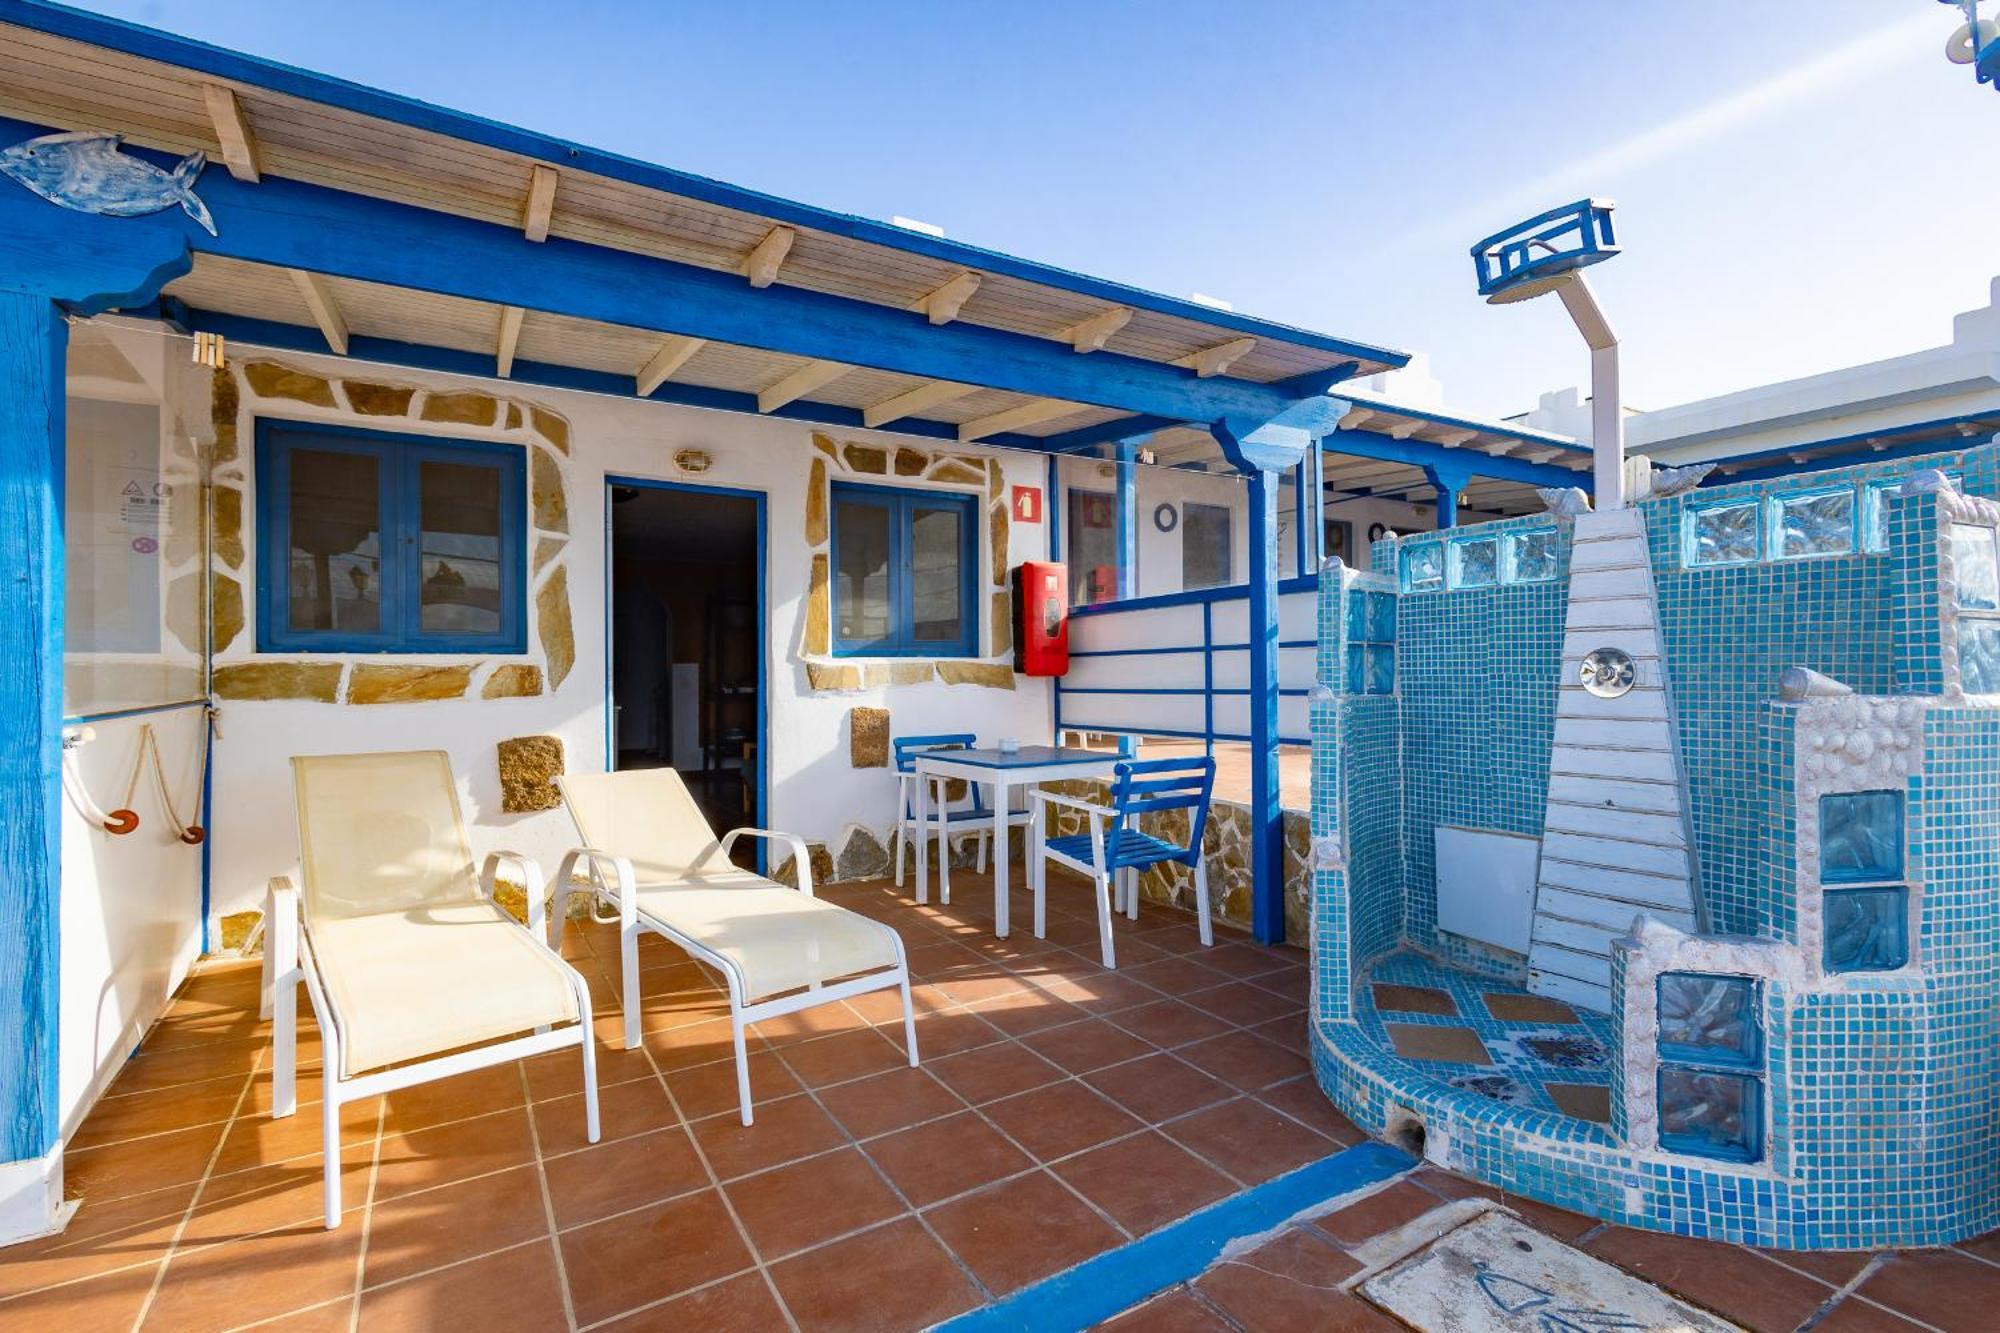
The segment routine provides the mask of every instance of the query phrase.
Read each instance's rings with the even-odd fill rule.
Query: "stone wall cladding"
[[[368,705],[535,697],[560,687],[576,660],[568,585],[569,425],[563,416],[539,405],[478,390],[428,390],[359,376],[325,375],[269,359],[254,359],[215,371],[212,383],[211,514],[209,630],[214,642],[214,689],[220,698]],[[257,652],[246,611],[249,568],[243,524],[252,483],[250,452],[242,447],[260,417],[305,422],[326,422],[421,435],[516,444],[526,452],[531,499],[527,536],[534,564],[528,573],[529,647],[525,659],[493,654],[364,655]],[[199,641],[200,627],[175,626],[175,637]]]

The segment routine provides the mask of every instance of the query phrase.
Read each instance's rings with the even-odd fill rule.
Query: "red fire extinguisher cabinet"
[[[1068,595],[1066,566],[1058,562],[1031,561],[1015,566],[1012,572],[1014,660],[1015,671],[1030,676],[1062,676],[1068,669]]]

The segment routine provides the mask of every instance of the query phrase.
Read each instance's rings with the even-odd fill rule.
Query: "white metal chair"
[[[753,1124],[745,1034],[747,1024],[894,986],[901,992],[909,1064],[919,1064],[904,945],[893,928],[814,897],[807,846],[796,835],[739,827],[718,840],[675,770],[662,768],[558,777],[558,789],[585,845],[567,854],[558,870],[551,940],[558,943],[579,863],[589,877],[586,889],[615,908],[620,929],[625,1045],[630,1050],[641,1042],[638,942],[641,931],[658,933],[722,975],[728,988],[742,1124]],[[783,843],[791,850],[799,884],[795,890],[731,863],[733,843],[745,835]]]
[[[917,856],[924,853],[919,845],[926,836],[935,836],[938,857],[940,902],[950,904],[950,846],[952,838],[970,836],[977,839],[976,873],[985,874],[992,839],[993,818],[978,784],[970,784],[962,804],[954,805],[947,799],[947,779],[933,777],[927,806],[929,831],[919,830],[915,800],[922,776],[915,771],[916,757],[927,752],[972,748],[977,742],[972,732],[898,737],[891,742],[897,777],[897,832],[893,880],[899,889],[904,885],[906,847],[918,846]],[[1029,807],[1009,811],[1009,826],[1026,825],[1032,817]]]
[[[447,755],[431,751],[293,758],[303,893],[284,875],[270,880],[266,898],[263,1007],[274,1020],[273,1118],[296,1112],[297,987],[305,985],[321,1034],[325,1226],[335,1228],[341,1219],[340,1108],[347,1102],[573,1045],[582,1050],[587,1138],[600,1137],[588,985],[544,942],[543,881],[537,864],[514,853],[495,852],[476,873]],[[494,873],[504,861],[525,883],[529,925],[526,930],[493,901]]]
[[[1213,944],[1203,838],[1216,767],[1211,757],[1122,761],[1115,768],[1110,807],[1038,790],[1031,793],[1037,814],[1031,826],[1029,855],[1035,936],[1044,936],[1047,865],[1050,860],[1090,876],[1096,896],[1102,963],[1108,969],[1116,968],[1111,919],[1116,910],[1137,919],[1140,872],[1155,864],[1180,861],[1193,869],[1199,937],[1205,947]],[[1183,847],[1138,829],[1139,815],[1178,809],[1188,810],[1189,840]],[[1089,832],[1049,838],[1046,819],[1054,805],[1084,812]]]

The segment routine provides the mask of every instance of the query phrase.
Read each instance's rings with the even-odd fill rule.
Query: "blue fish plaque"
[[[177,206],[212,236],[216,234],[214,220],[192,188],[207,163],[205,154],[197,150],[168,171],[120,151],[121,135],[92,132],[72,132],[39,137],[0,151],[0,171],[50,202],[77,211],[115,217],[137,217]]]

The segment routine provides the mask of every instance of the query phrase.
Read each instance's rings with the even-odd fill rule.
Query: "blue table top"
[[[1123,757],[1114,752],[1088,750],[1074,747],[1022,746],[1017,752],[1005,753],[995,748],[928,751],[914,756],[919,764],[926,761],[995,769],[1008,769],[1077,764],[1116,764]]]

